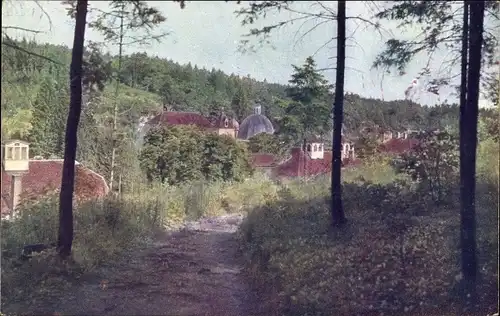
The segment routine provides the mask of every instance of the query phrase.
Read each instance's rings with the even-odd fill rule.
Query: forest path
[[[170,315],[180,316],[191,315],[204,316],[273,315],[264,309],[264,304],[259,299],[256,291],[250,286],[249,279],[245,274],[235,235],[236,230],[243,219],[243,215],[228,215],[214,218],[207,218],[194,222],[188,223],[184,229],[175,233],[165,233],[158,237],[153,245],[138,253],[131,253],[117,264],[113,264],[99,272],[102,279],[83,282],[63,296],[52,308],[61,315]]]

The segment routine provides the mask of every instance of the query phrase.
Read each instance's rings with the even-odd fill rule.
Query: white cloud
[[[182,64],[190,62],[201,67],[218,68],[228,73],[234,73],[245,76],[249,73],[252,77],[262,80],[266,78],[268,82],[287,83],[292,70],[291,64],[302,64],[306,57],[314,54],[321,46],[335,35],[336,27],[334,23],[322,25],[299,41],[300,34],[315,24],[304,25],[301,29],[300,23],[281,29],[274,33],[271,40],[276,49],[265,47],[252,54],[241,54],[236,50],[242,35],[248,32],[248,28],[241,26],[240,20],[233,12],[239,7],[235,3],[217,2],[188,2],[185,9],[181,10],[178,4],[171,1],[151,1],[150,5],[155,6],[168,17],[161,30],[172,32],[162,43],[154,43],[147,48],[133,47],[126,48],[126,53],[145,51],[149,54],[174,60]],[[381,86],[382,73],[369,70],[377,53],[382,49],[384,40],[379,38],[375,31],[361,27],[354,36],[356,45],[347,47],[346,90],[368,97],[382,98],[382,90],[386,100],[400,99],[404,97],[403,92],[416,74],[424,65],[416,61],[409,68],[406,75],[401,77],[385,75]],[[38,1],[51,19],[51,23],[35,2],[13,2],[2,14],[2,25],[11,25],[44,31],[34,37],[37,41],[71,46],[73,38],[73,23],[66,14],[65,8],[57,1]],[[319,68],[333,67],[335,53],[334,42],[315,55]],[[369,18],[370,14],[364,2],[348,2],[348,15],[360,15]],[[421,92],[417,101],[432,105],[438,101],[436,96]],[[283,19],[288,13],[281,13],[280,16],[270,16],[263,21],[259,21],[259,25],[267,25]],[[86,37],[90,40],[103,40],[94,30],[89,30]],[[90,5],[105,9],[108,3],[104,1],[90,1]],[[333,70],[324,72],[327,78],[334,83],[335,74]],[[348,21],[348,35],[354,30],[355,26],[352,21]],[[312,2],[298,2],[299,7],[310,6]],[[394,27],[388,26],[390,31],[399,35]],[[335,7],[336,2],[325,2],[331,7]],[[442,94],[441,101],[448,97]],[[20,35],[18,31],[10,35]]]

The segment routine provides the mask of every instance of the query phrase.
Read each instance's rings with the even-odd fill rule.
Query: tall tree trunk
[[[461,225],[462,271],[464,279],[465,291],[466,297],[473,307],[476,302],[476,286],[477,272],[475,206],[475,183],[476,161],[477,137],[478,113],[478,105],[480,81],[481,53],[483,42],[485,1],[469,1],[470,14],[469,27],[469,59],[467,73],[467,90],[466,103],[464,109],[464,115],[461,119],[461,126],[462,130],[461,141],[463,141],[460,160],[461,205]]]
[[[331,204],[332,226],[342,226],[346,221],[343,206],[341,192],[341,150],[343,115],[344,82],[345,62],[346,28],[346,5],[345,1],[338,1],[337,34],[337,51],[336,78],[335,93],[333,127],[333,143],[331,185]]]
[[[463,145],[464,143],[463,138],[466,131],[464,130],[465,126],[463,119],[465,118],[466,101],[467,93],[467,70],[468,47],[469,17],[468,9],[469,9],[467,0],[464,1],[463,20],[462,40],[461,71],[460,101],[459,137],[460,137],[460,159],[463,159]],[[463,172],[462,168],[463,164],[460,164],[460,168],[461,175]]]
[[[109,186],[112,193],[114,181],[114,171],[116,163],[116,157],[117,135],[117,127],[118,111],[119,81],[119,76],[121,71],[122,63],[123,47],[124,25],[124,20],[125,2],[122,1],[121,5],[120,18],[119,48],[118,65],[118,74],[116,79],[115,90],[114,115],[113,115],[112,146],[111,166]]]
[[[71,253],[73,237],[73,201],[75,169],[75,164],[77,145],[77,134],[81,111],[82,103],[82,71],[84,44],[88,1],[84,0],[77,1],[75,25],[74,40],[72,52],[72,59],[70,69],[70,103],[66,127],[64,159],[60,195],[59,222],[58,243],[58,251],[61,257],[68,257]]]
[[[302,175],[303,179],[306,180],[306,162],[308,157],[306,156],[308,155],[307,148],[307,141],[305,136],[304,134],[302,147],[303,149],[303,153],[302,170],[303,170]],[[299,175],[300,177],[300,174]]]
[[[468,0],[464,0],[463,17],[462,43],[461,58],[461,74],[460,97],[459,135],[460,166],[460,192],[462,197],[465,188],[462,175],[466,174],[464,167],[465,167],[464,161],[465,157],[465,135],[467,132],[467,126],[465,121],[466,117],[467,87],[468,52],[469,19],[469,4]],[[464,231],[462,228],[460,238],[463,247],[466,244]],[[461,206],[461,220],[465,219],[463,209]],[[462,261],[465,257],[464,256],[465,252],[462,252]],[[464,295],[466,292],[464,288]]]

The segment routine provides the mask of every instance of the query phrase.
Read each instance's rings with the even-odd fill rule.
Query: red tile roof
[[[288,160],[276,167],[274,171],[277,177],[286,177],[311,176],[323,174],[327,173],[331,171],[332,151],[325,151],[323,159],[311,159],[309,155],[305,154],[300,148],[292,148],[291,155],[293,156]]]
[[[231,128],[238,129],[239,125],[237,121],[228,117],[223,114],[219,115],[216,119],[212,121],[208,118],[199,113],[193,112],[184,112],[168,111],[164,111],[157,115],[150,120],[149,120],[147,124],[152,125],[160,124],[175,125],[194,125],[200,128],[212,128],[216,127],[223,128],[225,127],[224,122],[227,117],[228,124],[227,128]]]
[[[201,114],[192,112],[181,112],[167,111],[163,111],[162,113],[152,118],[147,124],[152,125],[157,124],[180,125],[195,125],[201,128],[210,128],[211,124],[209,120]]]
[[[305,176],[310,177],[330,173],[332,164],[332,151],[324,151],[323,159],[311,159],[309,155],[304,153],[300,148],[296,147],[291,149],[291,158],[274,168],[273,173],[274,176],[280,178],[294,177]],[[361,161],[358,159],[352,160],[348,159],[343,159],[343,167],[360,165]]]
[[[416,147],[419,143],[417,139],[412,138],[408,138],[406,139],[392,139],[386,142],[380,146],[380,150],[383,152],[394,154],[400,154],[411,150]]]
[[[250,161],[251,165],[255,168],[264,167],[271,167],[275,166],[277,162],[277,158],[272,154],[264,153],[252,153],[250,157]]]
[[[31,197],[35,198],[51,192],[59,190],[61,183],[63,159],[56,160],[31,160],[29,163],[29,172],[22,176],[22,188],[21,199]],[[93,171],[77,163],[75,177],[75,197],[77,201],[83,201],[98,197],[103,197],[109,192],[109,188],[104,178]],[[1,215],[6,214],[10,212],[10,193],[11,177],[6,172],[2,170],[2,182]]]

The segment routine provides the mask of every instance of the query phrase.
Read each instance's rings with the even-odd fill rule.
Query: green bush
[[[285,157],[289,149],[290,145],[281,135],[261,133],[251,137],[248,141],[248,150],[253,153],[268,153],[273,154],[279,157]]]
[[[376,136],[374,135],[367,134],[363,133],[359,138],[356,143],[356,154],[358,158],[364,159],[368,159],[378,154],[379,154],[379,149],[378,151],[379,143]]]
[[[205,180],[212,181],[240,181],[252,173],[248,158],[248,154],[245,147],[229,136],[204,133],[195,127],[177,126],[167,127],[154,127],[145,136],[144,145],[139,158],[141,167],[145,172],[150,181],[158,181],[172,185],[193,181]]]
[[[392,165],[392,157],[382,154],[377,154],[364,159],[363,160],[363,164],[352,168],[348,168],[342,171],[342,178],[348,182],[368,182],[382,184],[387,184],[392,182],[396,179],[406,179],[407,177],[402,174],[397,174]]]
[[[422,134],[419,138],[419,142],[412,151],[406,153],[401,156],[402,163],[399,167],[400,171],[406,173],[415,181],[420,184],[422,191],[428,192],[431,198],[435,203],[440,204],[444,202],[453,202],[446,198],[451,196],[451,190],[453,190],[453,183],[457,183],[459,166],[459,149],[458,140],[456,136],[446,131],[436,131]]]
[[[500,176],[499,171],[499,165],[498,163],[500,158],[499,151],[499,143],[492,138],[488,138],[483,141],[479,143],[478,147],[477,158],[477,176],[486,182],[494,185],[498,185],[498,181]]]

